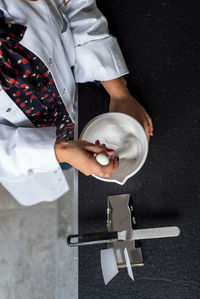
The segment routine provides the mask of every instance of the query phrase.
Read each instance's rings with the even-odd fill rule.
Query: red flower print
[[[26,88],[27,86],[28,85],[24,83],[19,86],[22,88]]]
[[[23,64],[27,64],[28,62],[29,61],[25,58],[23,58],[22,61]]]
[[[25,70],[25,75],[28,76],[29,76],[31,72],[29,70]]]
[[[11,84],[14,84],[15,80],[16,79],[10,78],[9,81]]]
[[[11,66],[8,62],[4,62],[4,63],[7,67],[11,68]]]
[[[40,90],[44,91],[48,88],[45,86]]]
[[[15,34],[14,33],[10,33],[7,35],[11,38],[14,38],[15,36]]]
[[[72,139],[73,135],[74,126],[71,122],[69,115],[56,88],[55,82],[50,71],[40,59],[27,49],[17,42],[13,44],[12,39],[14,36],[12,29],[9,35],[10,41],[6,40],[5,43],[10,54],[10,60],[4,57],[4,50],[0,46],[0,60],[4,66],[0,68],[0,72],[4,72],[5,69],[7,69],[4,79],[6,84],[2,87],[9,90],[14,101],[18,106],[33,123],[37,127],[56,127],[56,133],[60,140],[68,140]],[[20,39],[26,30],[22,30],[20,37]],[[16,57],[14,66],[13,64],[13,57]],[[5,74],[0,73],[1,76]],[[15,35],[15,36],[17,40],[17,35]],[[1,61],[3,56],[3,62]]]
[[[24,50],[24,47],[20,44],[19,43],[18,47],[20,50]]]
[[[19,82],[17,81],[15,81],[14,86],[19,85]]]

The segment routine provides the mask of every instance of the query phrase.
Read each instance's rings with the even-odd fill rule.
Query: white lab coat
[[[0,8],[4,13],[7,22],[25,25],[27,29],[23,38],[21,44],[40,57],[50,70],[63,102],[74,122],[75,116],[74,101],[76,90],[76,83],[98,80],[103,81],[114,79],[129,73],[116,38],[109,33],[107,20],[97,8],[95,0],[71,0],[66,7],[62,4],[62,0],[40,0],[36,1],[22,0],[0,0]],[[0,182],[21,205],[32,205],[44,201],[52,201],[58,198],[68,191],[69,187],[59,163],[56,158],[54,148],[56,137],[56,127],[36,128],[0,86]],[[74,76],[70,67],[74,65]]]

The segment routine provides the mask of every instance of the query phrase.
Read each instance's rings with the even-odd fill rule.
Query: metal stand
[[[109,232],[116,231],[122,231],[136,228],[136,222],[135,213],[130,194],[121,194],[123,195],[107,196],[107,203],[108,206],[107,211],[107,227]],[[124,256],[124,249],[127,248],[130,260],[131,266],[144,266],[142,251],[141,247],[136,247],[135,241],[123,241],[125,242],[109,243],[107,244],[107,248],[113,248],[115,253],[118,268],[123,268],[127,267],[126,262]]]

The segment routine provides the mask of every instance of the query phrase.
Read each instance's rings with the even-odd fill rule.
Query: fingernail
[[[112,149],[107,149],[108,153],[109,152],[115,151]]]
[[[100,144],[100,142],[101,141],[97,140],[96,139],[95,144]]]
[[[154,135],[154,131],[153,130],[150,134],[152,137]]]

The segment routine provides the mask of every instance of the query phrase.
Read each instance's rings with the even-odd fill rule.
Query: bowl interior
[[[135,137],[138,139],[140,146],[140,150],[135,158],[127,158],[125,157],[120,159],[119,167],[117,171],[109,178],[103,178],[93,175],[95,177],[104,181],[116,182],[122,184],[131,176],[135,174],[142,166],[146,160],[148,149],[148,144],[145,132],[142,126],[132,117],[126,114],[114,112],[112,113],[105,113],[98,116],[90,121],[85,127],[80,135],[80,139],[83,140],[94,143],[98,139],[101,144],[105,143],[107,147],[115,150],[116,152],[120,150],[120,148],[126,141],[128,135],[130,140],[132,135],[134,141]]]

